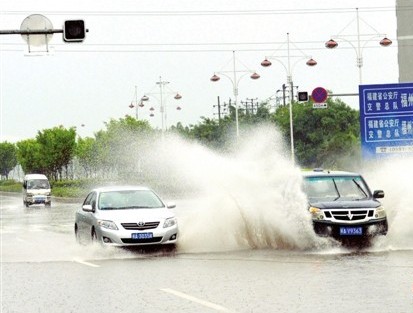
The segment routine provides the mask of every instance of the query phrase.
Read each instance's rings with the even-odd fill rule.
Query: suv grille
[[[367,216],[372,216],[373,214],[373,210],[339,210],[341,211],[335,210],[330,210],[332,211],[327,211],[325,212],[327,217],[332,217],[337,220],[344,221],[356,221],[366,219]]]
[[[121,224],[125,229],[130,230],[144,230],[157,228],[160,222],[146,222],[142,225],[138,225],[138,223],[121,223]]]

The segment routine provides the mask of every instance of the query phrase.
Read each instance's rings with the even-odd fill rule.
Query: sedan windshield
[[[335,201],[339,200],[343,201],[354,200],[360,200],[369,198],[369,191],[363,180],[360,176],[331,176],[327,177],[305,177],[304,182],[304,190],[310,201]]]
[[[164,205],[157,195],[153,192],[149,190],[124,190],[120,191],[112,191],[104,192],[100,193],[99,200],[99,208],[102,210],[111,210],[130,209],[153,208],[160,208],[164,207]]]

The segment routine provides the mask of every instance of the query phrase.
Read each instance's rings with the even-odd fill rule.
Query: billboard
[[[366,159],[405,155],[413,156],[413,83],[401,83],[399,84],[361,85],[359,87],[360,115],[361,145],[363,158],[368,158]]]

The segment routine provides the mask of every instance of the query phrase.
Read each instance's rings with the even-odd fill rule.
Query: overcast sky
[[[363,84],[398,83],[398,73],[395,0],[335,1],[310,0],[304,1],[247,0],[229,1],[215,0],[161,1],[157,0],[133,1],[82,0],[60,1],[39,0],[35,1],[4,0],[1,5],[0,30],[18,30],[26,17],[32,14],[41,14],[48,18],[55,29],[61,29],[64,19],[84,19],[89,32],[84,43],[63,43],[61,34],[54,34],[48,48],[54,52],[47,56],[27,56],[27,45],[20,35],[0,35],[1,141],[7,140],[12,142],[35,137],[38,131],[60,125],[67,127],[76,126],[81,136],[93,136],[94,132],[104,128],[104,122],[135,114],[135,110],[128,107],[131,103],[135,104],[135,85],[138,98],[149,93],[150,101],[138,112],[140,118],[149,120],[154,127],[161,127],[161,115],[159,111],[159,90],[156,84],[160,77],[169,83],[164,98],[167,108],[167,126],[180,122],[186,125],[199,123],[201,116],[215,118],[217,97],[223,102],[234,96],[232,80],[224,76],[214,84],[209,78],[216,72],[227,72],[232,75],[232,51],[236,51],[238,77],[252,69],[262,76],[259,80],[251,80],[247,74],[238,81],[239,102],[251,97],[262,101],[275,95],[286,81],[288,59],[287,55],[286,34],[290,34],[290,60],[294,85],[298,86],[298,90],[311,92],[315,87],[323,87],[336,93],[357,93],[359,82],[355,48],[341,38],[356,44],[357,25],[355,7],[359,8],[360,28],[363,62]],[[334,35],[338,35],[339,47],[333,50],[326,49],[323,44]],[[380,37],[376,34],[384,34],[394,42],[392,46],[384,48],[379,45]],[[358,98],[346,96],[341,99],[358,110]],[[265,56],[272,56],[272,66],[264,69],[260,64]],[[307,67],[303,56],[310,56],[318,62],[316,67]],[[179,102],[173,98],[176,91],[183,96]],[[154,117],[149,116],[149,107],[155,108]]]

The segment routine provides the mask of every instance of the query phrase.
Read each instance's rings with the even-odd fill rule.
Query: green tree
[[[41,145],[34,139],[27,139],[17,143],[17,159],[22,168],[24,173],[36,173],[47,174],[46,164],[45,164],[43,156],[42,151]]]
[[[229,147],[230,138],[234,138],[235,134],[235,124],[231,117],[226,116],[220,120],[213,119],[204,117],[201,117],[201,122],[195,125],[191,125],[188,127],[184,127],[178,123],[176,127],[171,127],[171,131],[175,132],[184,137],[191,140],[194,140],[210,148],[218,150],[227,150]]]
[[[96,173],[97,169],[98,161],[98,156],[96,144],[96,139],[89,137],[84,138],[78,137],[75,153],[77,157],[80,164],[84,170],[87,178],[92,176],[93,173]]]
[[[136,172],[142,160],[142,152],[148,144],[150,144],[152,138],[156,133],[152,128],[148,121],[138,120],[131,116],[127,116],[118,120],[112,119],[105,124],[107,130],[101,130],[95,134],[96,142],[96,149],[100,166],[106,176],[122,174],[123,175],[128,175],[132,172]]]
[[[67,129],[61,126],[50,129],[46,129],[42,131],[39,131],[36,137],[37,142],[40,144],[42,157],[44,160],[48,174],[52,175],[56,181],[59,176],[61,179],[65,168],[67,173],[67,165],[70,163],[74,155],[76,144],[76,131],[74,127]]]
[[[359,154],[359,118],[358,111],[352,109],[339,99],[333,101],[330,99],[327,101],[328,109],[313,109],[311,101],[303,104],[299,103],[294,103],[292,108],[293,114],[293,130],[295,150],[297,159],[301,165],[311,167],[317,166],[330,167],[339,166],[344,159]],[[278,107],[273,119],[288,139],[290,135],[289,107]]]
[[[15,145],[6,141],[1,143],[0,144],[0,175],[5,176],[7,180],[10,172],[17,164],[17,150]]]

